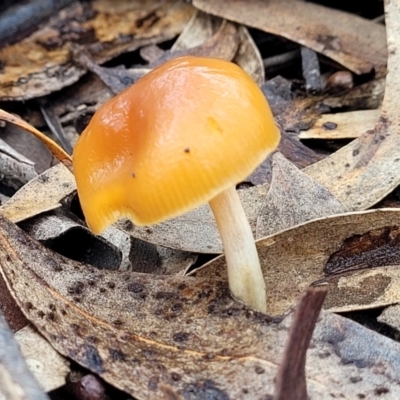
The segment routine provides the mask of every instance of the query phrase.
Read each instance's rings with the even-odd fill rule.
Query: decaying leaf
[[[261,238],[276,232],[289,228],[307,221],[325,216],[344,213],[348,210],[327,190],[322,186],[311,179],[292,164],[279,153],[275,153],[272,158],[273,173],[269,190],[265,198],[263,207],[260,211],[257,219],[256,238]]]
[[[374,128],[363,133],[360,137],[330,156],[317,163],[306,168],[305,172],[332,192],[350,210],[361,210],[369,208],[380,200],[400,184],[400,169],[398,165],[400,158],[398,152],[400,145],[400,137],[398,133],[398,127],[400,123],[400,117],[398,111],[398,95],[400,88],[400,71],[397,67],[400,63],[400,9],[395,1],[385,3],[389,55],[388,64],[388,74],[386,78],[386,89],[380,117]]]
[[[72,174],[64,165],[60,163],[44,172],[40,175],[29,182],[23,187],[11,198],[5,203],[0,206],[0,212],[14,222],[18,222],[37,215],[43,212],[52,210],[61,206],[61,200],[73,192],[76,188],[75,180]]]
[[[231,298],[225,281],[188,277],[159,277],[143,274],[100,270],[68,260],[42,247],[5,218],[0,217],[0,258],[1,272],[21,308],[44,336],[60,353],[66,355],[114,385],[139,399],[161,399],[166,387],[183,398],[260,399],[271,395],[275,376],[290,323],[288,318],[279,324],[261,313],[253,312]],[[353,399],[361,394],[366,399],[374,399],[380,387],[384,398],[395,398],[400,396],[398,352],[400,345],[353,322],[338,316],[325,313],[321,317],[316,329],[312,347],[308,354],[307,374],[309,395],[313,399],[326,399],[326,392],[338,397]],[[385,369],[377,368],[385,360]]]
[[[8,326],[2,314],[0,314],[0,400],[19,400],[23,399],[30,400],[48,400],[48,398],[33,377],[20,351],[11,331]]]
[[[29,369],[40,385],[42,389],[48,392],[64,385],[66,381],[66,377],[70,370],[68,361],[54,350],[48,341],[41,336],[35,329],[30,326],[26,326],[13,335],[24,357]]]
[[[222,2],[212,2],[205,0],[193,0],[194,6],[206,12],[292,40],[310,48],[331,58],[352,71],[358,74],[368,73],[374,70],[381,76],[385,73],[385,69],[387,56],[384,27],[371,21],[362,18],[358,16],[309,2],[284,1],[244,0],[233,0]]]
[[[70,55],[70,42],[76,42],[85,47],[97,63],[102,63],[121,53],[134,50],[143,45],[158,43],[172,38],[181,32],[194,11],[193,7],[185,1],[175,0],[168,0],[161,3],[155,0],[145,2],[128,0],[115,2],[108,0],[97,0],[84,5],[78,2],[61,11],[47,23],[44,27],[20,42],[0,49],[0,58],[2,65],[0,80],[1,100],[18,100],[43,96],[76,82],[86,71],[74,63]]]
[[[363,110],[332,114],[324,114],[317,120],[313,127],[299,134],[299,139],[346,139],[359,137],[362,133],[373,129],[378,122],[381,111],[379,110]]]
[[[400,269],[392,266],[400,264],[400,238],[396,222],[400,216],[400,209],[381,209],[369,211],[351,213],[318,219],[261,239],[256,243],[266,283],[267,301],[267,312],[271,315],[282,315],[295,304],[296,300],[304,289],[313,283],[330,285],[324,308],[337,311],[371,308],[400,302]],[[215,276],[219,279],[227,279],[225,259],[221,256],[192,273],[199,277],[210,277]]]

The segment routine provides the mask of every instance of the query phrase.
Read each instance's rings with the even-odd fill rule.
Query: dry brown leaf
[[[382,111],[378,109],[376,110],[363,110],[340,113],[322,115],[316,122],[313,127],[305,131],[300,132],[299,137],[301,139],[350,139],[359,137],[362,133],[373,129],[377,122]]]
[[[33,241],[13,224],[0,217],[0,259],[1,271],[18,303],[37,328],[56,349],[138,399],[160,399],[166,387],[184,398],[254,399],[268,398],[273,389],[275,376],[291,319],[278,324],[265,315],[253,312],[231,299],[226,282],[188,277],[157,277],[146,274],[131,274],[100,270],[68,260],[47,250]],[[398,356],[400,345],[353,322],[341,317],[323,313],[316,328],[312,347],[308,354],[307,374],[309,394],[312,399],[326,399],[326,392],[336,397],[354,399],[360,394],[366,399],[374,399],[378,388],[388,388],[391,398],[399,398],[400,390],[396,377],[400,375]],[[377,368],[384,356],[385,369]]]
[[[232,0],[221,2],[202,0],[193,0],[194,6],[206,12],[283,37],[319,52],[331,58],[357,74],[369,73],[374,69],[381,77],[385,72],[387,56],[384,27],[371,21],[362,18],[358,16],[309,2],[273,0],[269,1],[259,0]]]
[[[70,55],[70,42],[78,42],[88,51],[97,63],[102,63],[123,52],[132,51],[143,45],[161,42],[172,38],[181,32],[194,11],[193,6],[182,0],[166,0],[161,3],[157,0],[145,1],[120,0],[116,3],[110,0],[97,0],[86,4],[76,3],[60,12],[41,29],[18,43],[0,49],[0,59],[2,63],[2,71],[0,81],[1,100],[19,100],[43,96],[76,82],[86,71],[74,64]]]
[[[380,117],[373,130],[366,131],[360,137],[330,156],[319,162],[306,168],[305,172],[332,192],[350,210],[361,210],[371,207],[389,193],[400,184],[400,177],[399,158],[400,137],[398,133],[398,127],[400,123],[398,94],[400,89],[400,71],[397,67],[400,63],[400,8],[397,1],[391,1],[385,3],[389,55],[388,64],[388,74],[386,78],[386,89]]]
[[[61,200],[76,190],[76,186],[74,177],[68,169],[64,165],[60,163],[44,172],[40,175],[29,182],[23,187],[11,198],[5,203],[0,206],[0,212],[15,222],[19,222],[43,212],[52,210],[61,206]]]
[[[257,219],[256,238],[261,238],[279,231],[289,228],[307,221],[325,216],[344,213],[348,210],[325,188],[311,179],[297,168],[279,153],[275,153],[272,158],[272,178],[269,190],[264,200],[264,204]]]
[[[329,284],[329,291],[323,308],[339,311],[376,307],[400,302],[400,269],[389,267],[400,263],[400,248],[397,244],[398,230],[395,222],[400,216],[400,209],[380,209],[346,214],[323,218],[306,223],[257,241],[257,247],[266,283],[267,301],[267,312],[271,315],[282,315],[294,305],[301,292],[312,283]],[[227,279],[225,259],[222,255],[191,274],[200,277],[210,277],[215,276],[219,279]],[[325,275],[343,273],[349,270],[348,276],[338,275],[327,279]],[[343,251],[348,248],[354,249],[354,254],[350,251]],[[353,244],[360,242],[358,247]],[[364,270],[353,272],[358,269]],[[396,231],[396,236],[392,236]]]

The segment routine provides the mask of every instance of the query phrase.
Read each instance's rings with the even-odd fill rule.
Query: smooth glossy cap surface
[[[277,147],[280,135],[266,100],[256,83],[237,65],[223,60],[192,57],[181,57],[168,62],[154,70],[136,83],[103,105],[95,114],[74,149],[73,162],[79,197],[88,225],[97,234],[121,217],[129,217],[136,225],[150,225],[180,215],[206,202],[227,188],[243,180]]]

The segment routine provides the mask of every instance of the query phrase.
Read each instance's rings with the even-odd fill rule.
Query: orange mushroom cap
[[[97,234],[121,217],[130,217],[136,225],[149,225],[180,215],[208,201],[229,187],[243,180],[277,147],[280,135],[265,97],[255,82],[238,65],[218,59],[190,57],[182,57],[170,61],[157,68],[102,106],[95,114],[75,146],[73,157],[73,166],[81,205],[89,227]]]

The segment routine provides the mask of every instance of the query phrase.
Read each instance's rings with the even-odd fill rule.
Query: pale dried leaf
[[[281,315],[292,307],[303,290],[315,282],[319,284],[329,284],[329,291],[324,306],[335,311],[376,307],[400,302],[400,273],[398,268],[389,268],[400,263],[400,248],[397,244],[397,227],[395,222],[400,216],[400,209],[382,209],[371,211],[357,212],[317,219],[270,236],[257,241],[257,247],[266,284],[267,302],[267,312],[271,315]],[[224,257],[222,256],[191,273],[198,277],[216,277],[220,279],[227,279],[227,270]],[[354,254],[345,251],[348,247],[354,250]],[[340,274],[329,279],[327,275]],[[348,277],[342,275],[350,270]],[[363,270],[354,272],[357,268]],[[340,250],[341,254],[334,254]],[[359,243],[358,247],[353,243]]]
[[[57,352],[54,349],[47,340],[42,337],[35,329],[30,326],[26,326],[13,335],[18,344],[22,354],[30,370],[42,388],[47,392],[58,388],[62,386],[66,383],[66,377],[70,370],[68,361]]]
[[[256,399],[269,397],[273,390],[275,376],[290,323],[289,319],[280,324],[273,322],[265,315],[251,311],[230,297],[226,282],[188,277],[158,277],[145,274],[130,274],[113,271],[102,271],[62,258],[39,245],[6,219],[0,217],[0,259],[1,271],[18,303],[40,331],[56,349],[102,377],[113,385],[140,399],[161,399],[166,387],[184,398]],[[400,345],[347,319],[323,312],[316,328],[312,347],[308,354],[307,374],[309,394],[312,399],[326,399],[326,392],[335,397],[354,399],[360,394],[366,399],[375,399],[378,388],[389,388],[389,392],[382,390],[382,398],[398,398],[400,394],[398,378],[400,371],[398,356]],[[385,369],[378,368],[385,359]]]
[[[57,208],[61,206],[60,201],[76,189],[74,176],[70,172],[64,165],[60,163],[46,171],[29,182],[23,187],[11,198],[7,202],[0,206],[0,212],[14,222],[18,222],[37,215],[37,214]]]
[[[48,398],[38,384],[30,372],[10,329],[2,314],[0,314],[0,400],[48,400]]]
[[[265,202],[263,207],[260,211],[257,221],[256,238],[260,238],[305,222],[314,219],[330,215],[345,213],[347,210],[328,190],[308,177],[279,153],[275,153],[272,158],[272,165],[273,169],[272,178],[269,190],[265,198]]]
[[[244,69],[253,79],[260,86],[264,83],[265,77],[263,62],[261,55],[254,41],[245,26],[241,25],[239,27],[239,41],[240,41],[238,50],[233,60],[236,63]]]
[[[309,2],[273,0],[269,1],[259,0],[232,0],[221,2],[202,0],[193,0],[194,6],[206,12],[283,37],[326,55],[357,74],[370,73],[374,68],[381,77],[385,72],[387,56],[384,27],[369,20],[364,19],[358,16]]]
[[[316,122],[313,127],[305,131],[301,131],[299,135],[299,139],[351,139],[359,137],[362,132],[372,130],[378,122],[381,110],[377,109],[378,110],[362,110],[340,113],[322,115]]]
[[[384,323],[399,331],[400,331],[400,305],[396,304],[385,308],[380,315],[377,320],[382,323]]]

